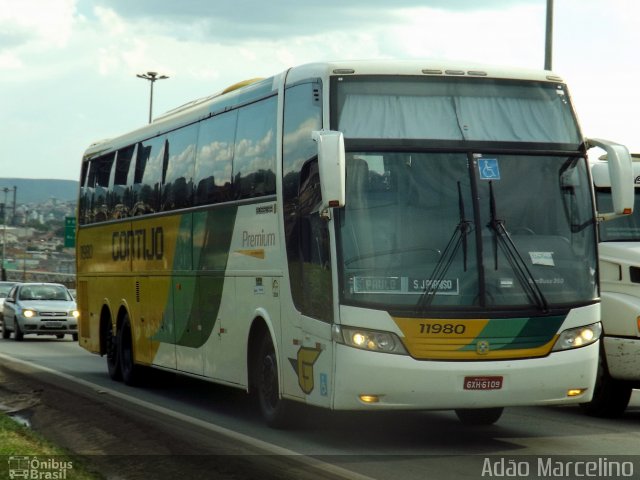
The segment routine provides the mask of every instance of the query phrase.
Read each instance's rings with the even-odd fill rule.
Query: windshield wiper
[[[472,227],[472,222],[466,219],[464,203],[461,186],[460,182],[457,181],[459,205],[459,215],[460,221],[456,226],[452,235],[429,278],[427,285],[417,304],[419,310],[423,310],[431,305],[439,286],[451,265],[461,246],[463,251],[463,266],[465,273],[467,270],[468,248],[467,236],[470,232]]]
[[[489,180],[490,208],[490,222],[486,225],[495,232],[494,239],[494,269],[498,270],[498,244],[502,248],[508,261],[518,280],[530,297],[539,308],[544,311],[548,311],[548,303],[544,295],[510,235],[504,225],[504,220],[497,219],[495,196],[493,190],[493,182]]]

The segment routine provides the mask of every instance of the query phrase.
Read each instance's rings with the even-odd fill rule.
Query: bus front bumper
[[[360,350],[340,344],[336,345],[336,370],[333,400],[333,408],[337,410],[420,410],[575,404],[591,401],[597,371],[599,342],[584,347],[552,353],[546,357],[512,360],[490,361],[432,361],[416,360],[408,356],[378,353]]]

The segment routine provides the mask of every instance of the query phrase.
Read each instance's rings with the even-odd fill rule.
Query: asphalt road
[[[58,387],[85,393],[83,398],[100,403],[108,402],[119,409],[120,415],[143,415],[151,425],[163,424],[164,432],[156,434],[156,441],[170,429],[186,444],[203,445],[202,438],[215,439],[218,447],[197,449],[196,454],[218,451],[223,455],[264,455],[267,467],[271,469],[276,458],[296,463],[294,478],[303,478],[302,471],[314,478],[365,478],[401,480],[425,479],[500,478],[501,469],[511,466],[520,467],[519,477],[538,478],[579,478],[581,471],[572,471],[567,462],[598,462],[596,473],[603,474],[599,478],[618,478],[612,468],[625,462],[625,468],[633,468],[633,478],[640,478],[640,391],[635,391],[627,411],[621,419],[601,419],[584,416],[577,407],[509,408],[496,425],[471,428],[460,424],[453,412],[362,414],[301,409],[296,428],[284,431],[265,428],[253,402],[244,392],[185,377],[165,373],[154,375],[143,388],[131,388],[112,381],[107,376],[105,359],[84,351],[68,337],[63,342],[51,337],[25,337],[25,341],[0,340],[0,361],[8,362],[17,360],[23,369],[32,369],[31,364],[46,369],[41,374],[58,380]],[[269,478],[266,471],[261,475],[247,478]],[[222,445],[235,451],[216,450]],[[175,454],[169,447],[167,455]]]

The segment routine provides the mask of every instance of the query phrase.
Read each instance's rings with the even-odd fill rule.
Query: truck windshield
[[[347,154],[346,207],[339,212],[338,245],[342,298],[346,303],[421,311],[459,309],[478,311],[515,309],[544,310],[591,302],[596,298],[595,229],[585,158],[550,155],[421,152],[353,151]]]
[[[607,242],[618,242],[622,241],[629,242],[635,242],[640,241],[640,209],[634,208],[633,214],[626,216],[616,218],[599,224],[599,231],[600,241]],[[611,189],[599,189],[596,189],[596,203],[598,211],[613,211]],[[635,205],[640,205],[640,189],[636,189],[635,194]]]

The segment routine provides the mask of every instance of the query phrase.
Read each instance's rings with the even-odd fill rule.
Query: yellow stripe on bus
[[[265,257],[265,250],[263,249],[247,249],[245,250],[235,250],[234,254],[235,253],[236,253],[249,256],[260,259],[264,259]]]
[[[402,341],[412,357],[419,359],[454,360],[476,360],[539,357],[548,354],[558,338],[557,334],[544,337],[537,335],[530,337],[522,334],[527,323],[527,319],[500,319],[510,323],[510,329],[502,329],[502,335],[495,336],[496,329],[487,328],[492,321],[488,319],[459,319],[451,318],[429,319],[393,317],[403,334]]]

